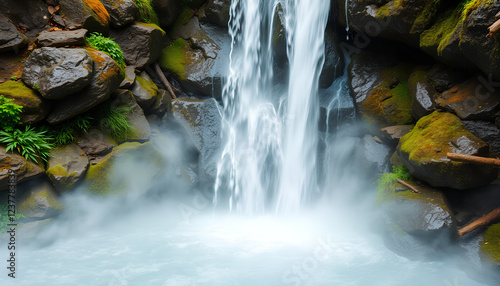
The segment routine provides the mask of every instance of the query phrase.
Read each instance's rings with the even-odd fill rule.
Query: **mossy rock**
[[[128,142],[115,147],[112,152],[104,157],[100,163],[90,166],[86,174],[85,183],[87,190],[95,194],[105,195],[114,194],[124,194],[130,191],[136,191],[136,189],[143,189],[147,185],[154,181],[156,177],[161,175],[164,170],[163,154],[150,142],[141,144],[137,142]]]
[[[131,89],[133,95],[138,104],[145,110],[148,110],[157,100],[157,95],[159,90],[157,86],[145,71],[140,74],[140,75],[136,76],[135,82]]]
[[[493,265],[500,270],[500,223],[498,224],[494,224],[488,227],[485,233],[484,238],[480,246],[480,256],[483,261],[489,264]]]
[[[63,211],[63,206],[51,184],[48,182],[28,182],[26,187],[20,187],[20,189],[27,188],[20,197],[18,207],[18,212],[23,215],[29,220],[37,220],[52,217]]]
[[[400,139],[397,149],[401,159],[412,175],[426,182],[435,187],[447,187],[457,189],[466,189],[486,185],[493,181],[497,176],[497,169],[487,166],[479,166],[468,163],[456,162],[450,160],[445,157],[448,152],[487,157],[489,157],[491,152],[489,147],[486,143],[467,131],[459,118],[450,113],[441,113],[436,111],[431,114],[420,119],[412,131]]]
[[[82,179],[89,165],[89,161],[82,149],[75,144],[71,144],[69,145],[63,146],[50,150],[51,157],[49,160],[46,173],[57,191],[62,192],[70,190],[80,179]]]
[[[60,15],[65,18],[65,25],[71,28],[80,26],[92,32],[98,32],[107,33],[109,26],[110,16],[103,4],[98,0],[65,0],[60,3]]]
[[[15,81],[8,81],[0,84],[0,95],[3,95],[7,98],[13,99],[15,104],[23,106],[22,112],[20,116],[22,124],[36,123],[44,119],[48,113],[50,108],[50,104],[41,97],[36,94],[36,92],[29,88],[21,82]]]

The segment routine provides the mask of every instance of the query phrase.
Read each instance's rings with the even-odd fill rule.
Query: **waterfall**
[[[214,200],[215,204],[228,203],[231,210],[235,210],[247,213],[259,213],[269,209],[279,212],[289,212],[298,210],[319,189],[316,177],[319,105],[317,96],[318,80],[324,61],[324,34],[328,16],[330,1],[318,0],[292,0],[280,1],[250,0],[233,0],[230,12],[231,16],[229,30],[232,42],[228,80],[224,87],[222,96],[224,105],[222,125],[223,151],[218,166]],[[282,5],[284,10],[289,74],[288,83],[283,87],[276,83],[273,54],[273,30],[277,5]]]

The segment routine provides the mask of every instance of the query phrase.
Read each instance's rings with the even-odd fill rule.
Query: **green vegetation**
[[[49,150],[53,148],[53,145],[49,143],[50,137],[46,135],[46,131],[38,131],[28,125],[24,130],[15,129],[10,132],[4,131],[0,131],[0,143],[7,145],[6,150],[8,152],[16,151],[26,159],[39,163],[38,159],[47,162],[50,157]]]
[[[98,115],[99,127],[112,138],[117,141],[122,141],[129,135],[133,132],[133,127],[129,124],[128,120],[129,116],[129,112],[132,111],[133,107],[126,105],[114,105],[110,103],[105,103],[107,104],[102,104],[98,111],[97,110]]]
[[[393,172],[384,174],[378,179],[377,184],[377,189],[379,190],[384,189],[391,185],[395,183],[397,179],[408,180],[412,180],[412,177],[408,170],[405,166],[401,166],[399,167],[393,166]]]
[[[10,79],[16,81],[18,79],[17,76],[11,76]]]
[[[47,132],[48,136],[52,138],[52,142],[57,146],[61,146],[70,144],[75,141],[75,136],[79,133],[86,133],[91,127],[93,118],[89,116],[78,116],[70,121],[67,121],[59,125],[50,128],[46,127]]]
[[[7,225],[11,223],[9,215],[9,207],[8,203],[2,203],[4,204],[0,204],[0,233],[2,233],[6,232],[9,228]],[[15,220],[17,222],[21,219],[25,218],[25,216],[21,214],[16,213],[16,214],[12,216]]]
[[[102,36],[102,34],[95,32],[90,34],[90,36],[86,38],[87,43],[92,47],[98,50],[106,53],[110,55],[110,56],[120,67],[122,70],[125,66],[124,58],[123,53],[120,47],[113,39]]]
[[[134,0],[135,4],[138,6],[139,10],[139,19],[141,22],[148,23],[152,23],[158,25],[159,25],[159,22],[158,17],[152,6],[152,0]]]
[[[481,245],[481,251],[484,256],[489,260],[495,263],[500,263],[500,224],[494,224],[489,227],[486,231],[483,241]]]
[[[178,38],[169,46],[164,49],[163,50],[159,60],[160,66],[164,69],[169,70],[178,76],[181,80],[185,80],[184,74],[186,61],[185,54],[189,47],[187,42],[183,38]]]
[[[32,89],[36,91],[39,91],[39,88],[38,84],[33,84]]]
[[[5,98],[3,95],[0,95],[0,129],[6,131],[12,131],[14,127],[18,124],[20,120],[20,116],[19,116],[22,111],[23,107],[14,103],[12,99]]]

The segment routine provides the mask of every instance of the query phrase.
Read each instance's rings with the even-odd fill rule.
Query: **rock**
[[[209,23],[217,25],[224,28],[228,27],[230,16],[230,12],[229,14],[231,4],[231,0],[209,0],[204,9],[205,16],[200,21]]]
[[[17,51],[27,46],[29,42],[28,38],[17,30],[16,26],[7,18],[0,13],[0,52]]]
[[[333,133],[337,132],[341,126],[354,125],[358,119],[357,118],[356,109],[353,100],[347,77],[345,77],[341,80],[337,81],[329,87],[325,89],[319,89],[318,93],[320,109],[319,120],[319,130],[324,132]]]
[[[110,35],[121,48],[123,52],[124,58],[127,64],[135,66],[138,69],[142,69],[154,62],[159,58],[162,50],[167,44],[166,34],[162,29],[155,25],[136,22],[135,23],[119,30],[111,30]]]
[[[488,184],[494,180],[497,176],[497,170],[489,166],[479,166],[468,163],[458,162],[453,162],[445,157],[448,152],[486,157],[490,157],[490,150],[487,144],[466,130],[464,126],[457,117],[449,113],[440,113],[436,111],[431,114],[420,119],[413,130],[402,138],[401,138],[397,148],[399,156],[412,175],[426,182],[435,187],[447,187],[457,189],[466,189]]]
[[[167,27],[174,23],[175,20],[178,15],[180,7],[181,2],[177,0],[153,0],[153,5],[155,10],[160,17],[159,18],[160,26],[163,27]]]
[[[50,150],[51,158],[49,159],[46,173],[55,188],[58,192],[62,192],[70,190],[84,175],[89,165],[89,161],[82,149],[75,144],[70,144]]]
[[[374,137],[369,135],[365,135],[360,142],[363,147],[364,156],[369,164],[373,165],[379,173],[384,173],[388,171],[388,161],[391,155],[391,149],[387,146],[379,142],[375,141]]]
[[[49,182],[43,181],[39,182],[29,182],[23,186],[19,186],[20,192],[22,192],[19,199],[18,210],[19,213],[25,216],[28,221],[39,220],[53,217],[62,212],[63,206],[59,201],[57,195],[52,186]]]
[[[120,85],[120,88],[123,89],[128,89],[132,87],[135,82],[136,75],[135,72],[135,67],[133,66],[128,66],[126,67],[125,68],[125,78]]]
[[[154,83],[147,73],[144,71],[139,75],[137,76],[134,84],[131,89],[134,97],[137,102],[144,110],[148,110],[155,103],[157,99],[158,87]]]
[[[132,110],[127,113],[128,117],[128,121],[132,128],[133,129],[131,133],[124,136],[123,141],[138,141],[143,142],[148,140],[151,134],[151,129],[148,121],[144,115],[143,111],[134,98],[133,94],[128,90],[118,90],[116,93],[116,99],[112,101],[112,105],[126,105],[132,107]]]
[[[62,31],[44,31],[37,36],[35,42],[38,47],[53,47],[76,46],[83,46],[86,44],[85,39],[85,35],[89,32],[85,29],[76,29],[78,30]]]
[[[136,4],[131,0],[122,0],[118,1],[110,0],[100,0],[106,9],[110,16],[110,24],[115,27],[122,27],[132,23],[137,15],[139,10]]]
[[[500,268],[500,224],[498,223],[492,225],[488,227],[486,231],[482,242],[480,246],[480,256],[482,261],[488,265],[495,267],[498,271]]]
[[[119,66],[110,56],[105,53],[92,49],[88,49],[88,51],[94,60],[94,64],[92,77],[90,85],[89,85],[81,91],[65,98],[57,102],[48,116],[46,120],[51,124],[57,124],[62,122],[79,114],[86,112],[100,103],[108,99],[111,93],[117,89],[124,78]]]
[[[92,76],[94,62],[90,54],[84,49],[53,48],[46,47],[34,50],[26,61],[22,78],[23,82],[27,85],[36,88],[44,98],[51,99],[60,99],[80,91],[90,84]]]
[[[24,85],[22,82],[12,81],[7,81],[7,82],[0,84],[0,94],[5,96],[7,98],[13,99],[15,104],[23,106],[22,112],[20,116],[21,122],[24,124],[36,123],[44,119],[48,113],[50,109],[50,104],[45,100],[39,96],[32,90]]]
[[[472,78],[464,82],[455,86],[449,90],[441,94],[436,100],[438,107],[442,108],[454,113],[463,120],[480,120],[493,121],[496,113],[500,110],[500,90],[495,90],[494,93],[490,93],[477,78]]]
[[[23,53],[4,53],[0,58],[0,83],[12,80],[12,76],[16,78],[16,80],[21,78],[24,65],[24,61],[26,60],[26,55]]]
[[[131,190],[140,190],[145,191],[144,188],[156,179],[163,175],[164,167],[163,156],[159,150],[150,142],[142,144],[137,142],[128,142],[115,147],[112,152],[104,157],[100,163],[90,166],[85,178],[85,182],[88,190],[93,193],[104,195],[115,193],[126,193]]]
[[[100,32],[106,34],[109,26],[110,16],[103,4],[97,0],[59,0],[60,10],[60,14],[63,18],[65,23],[68,28],[81,27],[86,29],[90,32]]]
[[[272,44],[273,57],[275,61],[276,66],[282,69],[286,69],[288,65],[287,46],[286,23],[286,19],[283,7],[281,3],[278,3],[274,11],[273,20],[273,25],[272,29],[273,33]]]
[[[112,150],[115,145],[109,140],[107,136],[102,133],[102,131],[96,128],[92,128],[88,132],[77,139],[77,145],[88,155],[104,155],[108,153]]]
[[[449,67],[439,63],[438,63],[431,67],[427,74],[426,78],[429,83],[432,84],[436,92],[441,93],[446,91],[458,84],[464,82],[467,78],[467,73],[464,71]]]
[[[495,155],[495,157],[500,157],[500,129],[496,125],[489,122],[479,121],[462,121],[466,129],[474,135],[488,144]]]
[[[452,212],[446,202],[445,198],[442,193],[432,188],[425,185],[417,185],[412,181],[407,181],[412,185],[419,190],[420,194],[416,194],[407,188],[397,183],[393,183],[377,189],[377,200],[382,206],[385,218],[385,222],[387,227],[385,240],[388,247],[405,256],[413,258],[423,258],[431,256],[436,256],[435,252],[441,250],[449,245],[457,236],[457,232],[456,221]]]
[[[320,76],[319,80],[319,84],[320,88],[327,88],[332,84],[335,79],[343,75],[345,64],[336,39],[333,32],[328,28],[325,33],[325,61]]]
[[[24,34],[31,40],[40,32],[49,28],[50,13],[48,11],[46,3],[44,1],[32,0],[2,0],[2,14],[11,20],[15,27],[20,26],[27,30]],[[2,23],[1,27],[5,27]]]
[[[150,109],[150,112],[160,117],[161,117],[166,114],[169,108],[170,108],[172,99],[170,95],[166,90],[160,89],[157,94],[155,103],[154,103]]]
[[[436,110],[435,100],[438,95],[433,85],[427,80],[427,76],[429,72],[422,68],[417,68],[410,76],[408,80],[408,87],[410,95],[412,100],[411,113],[413,118],[417,120],[425,116],[430,114]]]
[[[397,125],[395,126],[391,126],[383,128],[381,130],[383,138],[393,143],[397,144],[402,137],[410,132],[413,126],[411,125]]]
[[[20,183],[29,180],[33,179],[39,176],[43,173],[43,169],[39,166],[32,162],[29,162],[21,156],[13,153],[8,153],[4,147],[0,147],[0,190],[4,190],[8,189],[9,185],[9,170],[11,170],[15,173],[16,177],[16,183]]]

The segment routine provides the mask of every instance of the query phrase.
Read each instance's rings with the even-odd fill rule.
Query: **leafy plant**
[[[70,121],[65,122],[61,124],[50,128],[46,127],[45,129],[55,145],[60,146],[71,144],[75,141],[75,137],[78,132],[86,133],[91,127],[93,118],[89,116],[79,116],[74,119]]]
[[[98,50],[106,53],[110,55],[112,59],[116,61],[122,69],[125,67],[124,56],[123,58],[123,53],[119,45],[112,39],[104,36],[100,33],[94,32],[90,36],[86,38],[87,43],[92,47]]]
[[[36,91],[39,91],[39,88],[38,84],[33,84],[32,89]]]
[[[4,233],[5,232],[9,229],[8,224],[12,223],[8,214],[8,210],[9,208],[7,203],[2,203],[4,204],[0,204],[0,233]],[[14,219],[17,221],[21,219],[25,218],[25,216],[21,214],[17,213],[14,215]]]
[[[378,186],[379,189],[384,188],[396,182],[397,179],[407,180],[411,180],[413,178],[412,177],[407,168],[403,166],[399,167],[393,166],[393,172],[389,173],[386,173],[381,176],[377,182]]]
[[[6,98],[2,95],[0,95],[0,126],[1,130],[7,131],[12,130],[18,124],[20,120],[20,116],[19,116],[22,111],[23,107],[14,103],[12,99]]]
[[[99,114],[99,126],[101,130],[105,132],[112,138],[117,141],[120,141],[127,137],[133,130],[133,128],[128,121],[129,117],[129,113],[133,108],[132,106],[124,105],[114,105],[110,103],[102,105],[98,112]]]
[[[11,76],[10,79],[16,81],[18,79],[17,76]]]
[[[7,144],[6,151],[9,152],[16,151],[26,159],[38,163],[38,159],[47,162],[50,157],[49,150],[53,148],[52,144],[48,143],[51,138],[46,135],[46,131],[38,131],[28,125],[24,130],[15,129],[9,132],[7,131],[0,131],[0,143]]]
[[[152,23],[158,25],[159,25],[158,17],[152,6],[152,0],[134,0],[135,4],[138,6],[139,10],[139,19],[141,22],[148,23]]]

